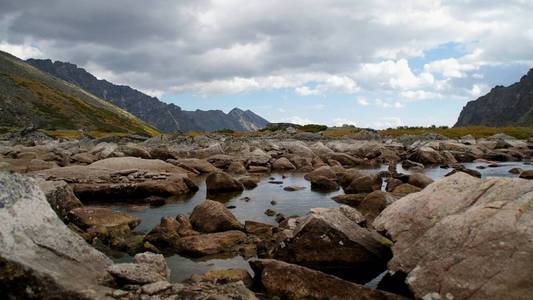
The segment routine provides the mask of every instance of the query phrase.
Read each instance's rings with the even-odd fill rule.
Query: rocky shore
[[[293,132],[273,133],[269,136],[236,138],[220,134],[195,137],[166,135],[148,139],[136,136],[112,137],[99,139],[57,140],[32,131],[11,136],[0,143],[0,270],[0,293],[10,299],[269,299],[277,297],[292,299],[526,299],[533,291],[530,281],[533,276],[533,186],[533,168],[526,168],[533,155],[533,140],[519,140],[500,134],[484,139],[476,139],[470,136],[452,140],[437,136],[405,137],[394,139],[326,139],[314,134]],[[190,215],[163,216],[159,225],[144,233],[135,230],[143,219],[111,209],[109,204],[161,206],[198,191],[198,179],[206,182],[207,198],[230,197],[254,188],[269,173],[285,174],[303,173],[312,190],[320,192],[343,191],[331,200],[340,203],[336,208],[315,208],[300,216],[286,216],[273,210],[264,213],[275,215],[277,225],[248,220],[242,222],[221,202],[206,199],[195,207]],[[243,269],[216,269],[181,282],[172,282],[165,257],[174,254],[194,258],[241,256],[249,260],[253,274]],[[465,167],[464,163],[479,162],[478,168],[490,168],[507,161],[525,161],[524,168],[509,170],[516,178],[481,178],[480,169]],[[422,172],[431,165],[447,170],[445,178],[435,181]],[[132,262],[114,264],[106,255],[117,251],[133,256]],[[296,196],[303,186],[285,186],[283,192]],[[377,286],[364,285],[377,278]]]

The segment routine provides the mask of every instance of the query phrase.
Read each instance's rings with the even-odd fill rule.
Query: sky
[[[22,58],[47,58],[75,63],[97,76],[117,84],[125,84],[188,110],[205,109],[220,109],[227,112],[234,107],[252,110],[272,122],[316,123],[337,126],[348,124],[360,127],[383,128],[402,126],[454,125],[464,104],[485,94],[496,85],[508,85],[519,80],[533,65],[533,0],[492,1],[488,0],[408,0],[404,1],[366,0],[323,1],[319,0],[266,1],[244,0],[155,0],[149,1],[111,0],[30,0],[18,1],[0,0],[0,49]]]

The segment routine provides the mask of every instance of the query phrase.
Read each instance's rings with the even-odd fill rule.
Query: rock
[[[237,282],[242,281],[246,287],[251,288],[253,283],[251,276],[246,269],[234,268],[228,269],[217,269],[211,270],[203,274],[195,276],[193,274],[193,281],[203,281],[212,282],[218,284],[224,284]]]
[[[221,299],[258,300],[254,293],[247,288],[242,282],[237,282],[225,284],[216,284],[209,282],[202,282],[189,285],[185,285],[178,289],[178,293],[175,299],[209,299],[216,300]]]
[[[124,145],[120,145],[117,150],[121,152],[126,156],[133,157],[137,157],[145,159],[149,159],[152,158],[148,150],[141,146],[137,144],[133,143],[128,143]]]
[[[142,222],[140,218],[131,216],[125,213],[112,211],[112,209],[100,207],[85,207],[81,207],[71,210],[68,217],[71,222],[83,229],[95,226],[99,226],[107,228],[119,227],[124,225],[132,229]]]
[[[385,208],[396,200],[390,193],[379,191],[374,191],[367,195],[360,203],[357,207],[357,210],[364,216],[368,223],[368,224],[372,224],[373,221]]]
[[[291,235],[292,237],[284,241],[274,252],[273,258],[300,265],[339,276],[356,280],[360,282],[365,282],[373,278],[385,270],[387,261],[391,256],[389,249],[391,242],[376,232],[361,227],[357,223],[364,219],[359,212],[352,208],[343,205],[342,209],[314,209],[307,215],[296,219],[296,226]]]
[[[170,270],[167,265],[164,255],[149,252],[145,252],[136,254],[133,258],[133,263],[138,264],[146,264],[151,266],[152,270],[159,274],[167,280],[170,280]]]
[[[424,169],[424,165],[421,163],[416,162],[409,160],[403,160],[401,164],[403,169],[404,169],[408,170],[413,168],[418,170],[422,170]]]
[[[332,199],[336,202],[339,203],[347,205],[353,207],[357,207],[366,196],[368,194],[362,193],[358,193],[360,194],[350,194],[338,195],[331,198]]]
[[[233,192],[242,192],[244,189],[243,184],[237,180],[227,173],[221,171],[217,171],[210,174],[206,179],[207,192],[210,193]]]
[[[521,178],[528,179],[533,179],[533,170],[523,170],[525,171],[521,172],[519,177]]]
[[[139,263],[141,264],[133,263],[119,263],[121,264],[116,264],[109,267],[108,271],[114,278],[122,283],[137,284],[147,284],[165,280],[167,279],[155,270],[153,265],[149,264]]]
[[[245,177],[239,178],[238,180],[244,187],[244,188],[248,190],[257,187],[258,183],[260,182],[260,178],[255,176],[247,176]]]
[[[265,215],[269,216],[273,216],[277,213],[275,211],[271,209],[267,209],[264,213]]]
[[[248,171],[251,173],[266,173],[270,172],[270,168],[266,166],[259,166],[251,165],[249,166],[248,167]]]
[[[32,179],[19,175],[0,172],[0,241],[0,288],[3,298],[8,299],[106,299],[105,295],[109,289],[100,285],[107,277],[106,268],[112,263],[107,257],[90,246],[80,237],[66,227],[49,205],[43,193]]]
[[[266,237],[271,237],[273,233],[274,226],[268,224],[252,221],[247,221],[249,220],[245,221],[244,230],[245,228],[246,233],[255,235],[261,237],[261,238]]]
[[[530,283],[533,273],[533,243],[526,243],[533,238],[533,210],[531,204],[533,197],[533,182],[520,179],[496,177],[480,179],[460,172],[433,183],[429,188],[418,193],[409,195],[395,202],[384,210],[374,222],[374,226],[381,231],[386,231],[395,242],[393,248],[394,256],[388,265],[391,272],[402,272],[408,275],[406,280],[414,294],[414,298],[443,299],[447,298],[462,299],[526,299],[533,293],[533,287]]]
[[[409,194],[418,192],[422,190],[421,188],[405,183],[398,186],[392,191],[392,194],[397,197],[400,198]]]
[[[214,155],[208,158],[207,157],[207,161],[216,167],[220,169],[226,169],[235,159],[231,156],[223,154],[217,154],[219,155]]]
[[[250,264],[256,274],[256,279],[270,297],[278,297],[282,299],[403,299],[403,297],[374,289],[358,284],[343,280],[339,278],[300,266],[276,260],[268,259],[250,261]]]
[[[242,228],[242,226],[232,213],[220,202],[210,200],[206,200],[195,207],[190,216],[190,221],[194,229],[205,233],[209,233],[232,230],[238,230]]]
[[[74,194],[71,187],[67,185],[66,181],[50,181],[38,180],[37,183],[39,187],[44,193],[48,202],[52,208],[63,221],[68,221],[68,214],[71,210],[75,208],[82,207],[82,204],[78,198]]]
[[[157,147],[150,149],[150,156],[154,159],[162,160],[175,159],[179,156],[167,146],[162,145]]]
[[[291,192],[303,190],[306,188],[302,186],[292,185],[291,186],[287,186],[283,188],[286,192],[287,191]]]
[[[181,174],[187,174],[187,172],[183,169],[161,160],[155,159],[145,159],[134,157],[116,157],[100,160],[89,165],[89,167],[98,168],[103,168],[112,170],[117,171],[134,169],[140,171],[161,172],[165,172]]]
[[[337,180],[337,176],[336,174],[330,166],[322,166],[305,175],[304,178],[309,181],[313,181],[313,179],[315,179],[319,177],[324,177],[333,181]]]
[[[346,194],[369,193],[375,190],[379,190],[381,187],[381,178],[376,177],[372,176],[364,176],[353,179],[352,183],[342,188]]]
[[[523,169],[522,168],[514,167],[516,168],[511,168],[508,172],[512,174],[519,174],[523,172]]]
[[[279,171],[288,170],[293,170],[297,168],[285,157],[281,157],[273,162],[272,167],[275,170]]]
[[[114,143],[109,143],[103,142],[98,144],[88,153],[95,155],[96,155],[101,159],[105,159],[109,157],[118,147],[118,145]]]
[[[407,183],[420,188],[422,189],[433,182],[433,178],[432,180],[430,177],[420,173],[416,173],[408,176],[408,181]]]
[[[180,237],[179,233],[180,225],[175,218],[169,217],[162,217],[160,224],[155,227],[144,237],[144,241],[150,242],[153,245],[159,249],[164,250],[171,250],[179,248],[179,241]]]
[[[79,153],[72,156],[71,159],[75,162],[86,164],[90,164],[98,160],[98,159],[95,155],[85,152],[81,153]]]
[[[247,172],[244,163],[240,161],[234,161],[230,163],[227,168],[227,172],[234,174],[244,174]]]
[[[323,176],[314,176],[311,181],[311,189],[326,192],[335,191],[339,189],[339,188],[338,184],[334,181],[330,179]]]
[[[167,281],[158,281],[152,283],[146,284],[142,286],[142,292],[143,294],[152,295],[160,293],[169,289],[172,287],[172,284]]]
[[[387,178],[385,179],[386,183],[386,188],[384,189],[388,192],[392,192],[395,188],[404,183],[403,181],[397,178]]]
[[[37,171],[42,170],[50,169],[58,167],[58,166],[55,162],[45,161],[38,159],[31,159],[27,166],[27,172]]]
[[[183,237],[181,239],[181,246],[179,250],[180,254],[189,256],[198,257],[209,255],[228,253],[238,253],[244,249],[247,239],[246,234],[240,231],[233,230],[228,231]]]
[[[446,174],[445,173],[445,177],[447,177],[457,173],[458,172],[462,172],[474,177],[480,178],[482,177],[480,172],[475,170],[469,169],[462,167],[464,168],[457,168]]]
[[[443,158],[439,152],[432,148],[424,146],[417,149],[415,153],[409,157],[409,159],[419,163],[433,165],[442,163],[446,163],[445,159]]]
[[[187,170],[194,170],[201,173],[209,173],[213,172],[218,171],[218,169],[206,160],[200,159],[189,158],[189,159],[168,160],[168,162],[172,164],[183,168]]]

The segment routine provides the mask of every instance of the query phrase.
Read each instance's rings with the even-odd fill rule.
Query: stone
[[[533,293],[533,287],[530,281],[533,276],[533,243],[524,242],[533,239],[533,210],[531,204],[533,197],[533,182],[515,178],[496,177],[481,179],[459,172],[451,176],[441,179],[419,193],[409,195],[395,202],[386,208],[374,222],[374,227],[388,234],[394,241],[393,250],[394,256],[388,265],[391,272],[401,272],[407,275],[406,281],[416,298],[447,299],[524,299]]]
[[[170,280],[170,270],[167,265],[164,255],[149,252],[145,252],[136,254],[133,258],[133,263],[140,264],[146,264],[151,266],[153,271],[154,271],[168,280]]]
[[[292,185],[290,186],[286,186],[282,189],[284,189],[284,191],[288,191],[291,192],[303,190],[306,188],[302,186]]]
[[[237,180],[227,173],[221,171],[217,171],[210,174],[206,179],[207,192],[210,193],[233,192],[242,192],[244,189],[243,184]]]
[[[389,193],[381,191],[374,191],[369,194],[361,201],[357,207],[357,210],[364,216],[368,223],[368,224],[372,224],[373,221],[385,208],[397,199]]]
[[[68,221],[68,214],[72,209],[77,208],[83,206],[81,202],[74,194],[71,187],[64,181],[51,181],[37,180],[38,185],[45,195],[48,202],[52,208],[63,221]]]
[[[367,175],[353,179],[352,183],[342,188],[346,194],[369,193],[375,190],[379,190],[381,187],[381,178],[376,177]]]
[[[269,167],[267,166],[259,166],[251,165],[249,166],[248,167],[248,171],[251,173],[267,173],[271,171]]]
[[[424,188],[433,182],[433,178],[432,180],[429,176],[419,173],[414,173],[416,174],[410,174],[408,177],[408,181],[407,183],[420,188],[422,189]]]
[[[342,208],[330,209],[312,209],[308,215],[295,219],[296,226],[287,239],[273,252],[273,258],[304,266],[338,276],[364,282],[370,280],[385,270],[387,261],[391,257],[390,248],[391,242],[376,232],[362,227],[357,223],[361,223],[363,218],[357,210],[343,205]]]
[[[184,237],[181,238],[181,246],[179,250],[179,253],[186,256],[199,257],[209,255],[228,253],[239,253],[243,248],[247,240],[246,234],[240,231],[233,230],[221,232],[196,235]]]
[[[519,174],[523,172],[523,169],[522,168],[514,167],[516,168],[511,168],[508,172],[512,174]]]
[[[0,241],[0,288],[3,298],[8,299],[105,299],[109,289],[101,285],[107,278],[106,268],[111,264],[110,260],[85,242],[80,236],[68,229],[51,208],[44,195],[33,179],[19,175],[0,172]]]
[[[99,159],[94,155],[87,152],[82,152],[84,153],[79,153],[72,156],[71,159],[75,162],[85,164],[90,164]]]
[[[523,170],[525,171],[521,172],[519,177],[525,179],[533,179],[533,170]]]
[[[270,237],[273,235],[274,227],[273,225],[263,223],[259,222],[246,220],[245,223],[244,228],[246,233],[255,235],[261,237]]]
[[[323,176],[313,176],[311,182],[311,189],[326,192],[335,191],[339,189],[339,188],[338,184],[334,181],[330,179]]]
[[[152,158],[148,150],[143,147],[140,145],[133,143],[128,143],[124,145],[120,145],[117,150],[121,152],[126,156],[133,157],[137,157],[145,159],[149,159]]]
[[[194,229],[205,233],[209,233],[232,230],[238,230],[243,227],[233,214],[220,202],[210,200],[206,200],[195,207],[190,216],[190,221]]]
[[[422,163],[416,162],[409,160],[403,160],[401,164],[402,168],[408,170],[413,168],[418,170],[422,170],[424,169],[424,165]]]
[[[392,192],[393,195],[399,198],[400,198],[409,194],[418,192],[422,190],[421,188],[414,186],[410,184],[404,183],[394,188],[394,189]]]
[[[271,259],[251,260],[250,265],[256,274],[256,280],[270,297],[277,297],[283,299],[385,299],[404,299],[403,297],[371,288],[358,284],[343,280],[339,278],[301,266]]]
[[[462,168],[457,168],[446,174],[445,173],[445,177],[446,177],[450,176],[459,172],[465,173],[469,175],[475,177],[480,178],[482,177],[480,172],[476,170],[464,168],[464,167]]]
[[[167,281],[158,281],[152,283],[146,284],[142,286],[142,292],[143,294],[152,295],[160,293],[169,289],[172,287],[172,284]]]
[[[336,173],[333,170],[330,166],[322,166],[305,175],[304,178],[309,181],[311,181],[316,178],[319,177],[324,177],[331,180],[336,181],[337,179]]]
[[[237,282],[242,281],[246,287],[251,288],[253,283],[252,277],[246,269],[236,268],[231,268],[229,269],[217,269],[211,270],[205,273],[198,276],[194,276],[195,281],[203,281],[212,282],[218,284],[224,284]]]
[[[155,159],[145,159],[134,157],[115,157],[100,160],[93,163],[89,165],[89,167],[98,168],[103,168],[112,170],[116,171],[127,170],[135,169],[139,171],[161,172],[165,172],[181,174],[187,174],[187,172],[183,169],[161,160]]]
[[[230,173],[233,174],[245,174],[247,171],[245,166],[243,162],[241,161],[232,161],[228,166],[226,170]]]
[[[206,160],[201,159],[189,158],[187,159],[181,159],[175,160],[171,159],[167,161],[174,165],[178,166],[187,170],[194,170],[200,173],[209,173],[218,171],[218,169]]]
[[[176,219],[171,217],[162,217],[160,224],[155,227],[144,237],[144,241],[149,242],[156,247],[161,250],[168,250],[177,249],[179,246],[179,241],[180,237],[179,233],[180,225]]]
[[[446,163],[445,159],[442,156],[439,152],[432,148],[425,146],[419,148],[409,157],[409,161],[410,160],[424,164],[434,165],[444,163]]]
[[[216,284],[209,282],[201,282],[192,284],[184,285],[177,290],[177,296],[173,299],[198,299],[221,300],[233,299],[240,300],[256,300],[258,299],[255,294],[246,287],[243,282],[235,282],[224,284]]]
[[[118,227],[124,225],[128,226],[131,229],[135,228],[141,222],[140,218],[129,215],[125,213],[112,211],[112,209],[100,207],[90,207],[87,206],[76,208],[70,211],[68,217],[71,222],[83,229],[95,226],[101,226],[107,228]]]
[[[293,170],[297,168],[285,157],[281,157],[273,162],[272,167],[273,170],[281,171],[288,170]]]
[[[338,195],[331,198],[332,199],[336,202],[338,203],[347,205],[353,207],[357,207],[366,196],[368,194],[364,193],[360,193],[358,194],[350,194]]]
[[[270,217],[275,215],[276,213],[275,211],[271,209],[267,209],[264,213],[265,215],[270,216]]]
[[[258,183],[260,182],[260,178],[256,176],[248,176],[240,178],[237,180],[243,185],[245,189],[249,190],[254,188],[257,187]]]
[[[385,179],[386,185],[385,190],[388,192],[392,192],[395,188],[404,183],[403,181],[397,178],[387,178]]]
[[[121,263],[113,265],[108,268],[108,272],[117,280],[123,283],[136,284],[147,284],[165,280],[167,279],[154,269],[154,266],[150,264],[140,263]]]

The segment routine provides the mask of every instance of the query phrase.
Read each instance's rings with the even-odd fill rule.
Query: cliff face
[[[505,126],[520,126],[533,127],[533,68],[519,81],[507,87],[497,86],[487,94],[473,101],[468,102],[461,112],[455,127],[460,127],[476,125],[481,125],[494,127]]]
[[[227,114],[219,110],[200,111],[184,111],[179,106],[165,103],[154,97],[149,96],[128,86],[116,85],[105,80],[100,80],[85,70],[73,64],[64,62],[47,60],[31,59],[26,61],[39,69],[71,83],[79,86],[95,95],[112,103],[126,110],[141,119],[151,124],[163,132],[186,131],[214,131],[222,129],[231,129],[237,131],[246,131],[259,129],[265,127],[268,121],[248,110],[244,111],[236,108]]]
[[[125,132],[152,135],[158,134],[156,129],[124,110],[85,91],[77,86],[43,72],[21,60],[7,53],[0,51],[0,126],[20,128],[25,127],[34,127],[53,130],[58,129],[67,129],[74,130],[79,129],[112,132]]]

